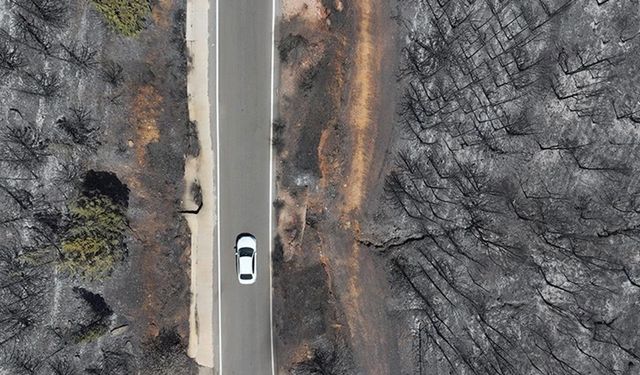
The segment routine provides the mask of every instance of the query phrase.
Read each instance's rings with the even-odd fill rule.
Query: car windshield
[[[240,277],[242,280],[248,280],[252,279],[252,275],[250,274],[241,274]]]
[[[238,253],[240,257],[247,256],[252,256],[253,254],[253,250],[250,248],[241,248]]]

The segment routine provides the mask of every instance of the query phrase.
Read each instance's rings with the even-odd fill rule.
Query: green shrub
[[[94,341],[105,335],[108,331],[108,326],[103,322],[99,322],[86,327],[85,327],[74,335],[73,339],[75,343],[85,343]]]
[[[149,14],[151,9],[149,0],[92,0],[97,9],[101,12],[106,19],[108,23],[124,36],[135,36],[143,29],[145,17]]]
[[[108,197],[101,195],[91,197],[83,196],[77,199],[69,208],[69,215],[70,223],[65,233],[61,247],[62,255],[60,265],[63,269],[74,274],[90,278],[100,277],[111,272],[116,264],[122,257],[124,253],[124,236],[127,226],[127,222],[123,207],[115,203]]]

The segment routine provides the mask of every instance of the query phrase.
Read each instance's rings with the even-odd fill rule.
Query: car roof
[[[242,274],[253,274],[252,259],[254,258],[251,256],[241,256],[243,257],[239,257],[239,273]]]

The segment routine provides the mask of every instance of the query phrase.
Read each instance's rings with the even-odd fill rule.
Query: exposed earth
[[[370,0],[351,5],[345,2],[285,2],[283,6],[285,13],[280,28],[279,50],[281,63],[279,119],[274,129],[278,154],[278,238],[274,261],[274,313],[278,337],[277,348],[280,373],[309,373],[323,369],[329,373],[389,373],[397,359],[395,355],[392,322],[381,307],[388,292],[382,262],[358,242],[361,222],[367,214],[367,193],[380,189],[379,182],[391,137],[395,90],[394,70],[398,63],[395,38],[397,25],[389,18],[393,8],[391,4],[382,6]]]
[[[636,1],[445,2],[430,0],[382,4],[372,1],[283,2],[285,16],[280,26],[278,46],[281,64],[280,116],[274,127],[278,154],[278,244],[274,258],[274,304],[279,373],[392,374],[636,374],[638,365],[637,308],[639,292],[637,190],[637,94],[638,10]]]

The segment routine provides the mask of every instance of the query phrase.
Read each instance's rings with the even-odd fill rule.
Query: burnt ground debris
[[[358,26],[360,7],[340,2],[318,2],[302,8],[313,16],[291,16],[280,25],[281,67],[279,117],[277,124],[277,176],[278,196],[274,204],[278,221],[278,234],[273,256],[274,266],[274,319],[279,372],[300,374],[313,373],[347,374],[359,373],[375,367],[385,360],[384,356],[370,360],[371,366],[363,366],[364,358],[372,358],[367,346],[352,338],[361,334],[353,325],[355,304],[349,302],[348,295],[354,292],[346,263],[351,259],[352,228],[347,227],[350,220],[341,214],[344,200],[343,184],[348,184],[348,152],[355,142],[346,114],[349,110],[350,77],[354,74],[353,38]],[[378,336],[366,337],[367,342],[373,342]],[[381,336],[386,336],[386,328],[379,331]],[[375,311],[370,317],[379,316]]]
[[[402,322],[398,335],[403,373],[502,373],[506,374],[553,373],[634,373],[638,356],[635,313],[638,291],[633,278],[637,277],[635,196],[637,152],[633,106],[638,97],[632,83],[638,81],[635,59],[638,43],[627,23],[638,15],[635,2],[482,2],[442,5],[429,0],[425,9],[416,2],[407,1],[401,19],[408,38],[399,75],[405,91],[398,103],[396,155],[385,181],[382,208],[394,207],[403,220],[372,221],[368,233],[385,232],[383,248],[394,296],[387,307]],[[408,23],[414,15],[419,22]]]
[[[321,264],[316,252],[319,238],[312,230],[303,229],[304,217],[294,215],[296,224],[282,229],[277,239],[273,253],[274,301],[274,321],[277,337],[276,344],[279,372],[301,374],[318,372],[335,373],[351,368],[352,362],[349,345],[344,331],[339,328],[344,319],[339,310],[326,267]],[[302,20],[296,19],[281,25],[279,34],[283,37],[278,44],[282,65],[300,66],[304,60],[318,66],[310,80],[314,83],[301,88],[302,77],[309,74],[305,71],[296,71],[296,78],[292,84],[301,94],[281,97],[280,112],[282,117],[277,120],[274,130],[276,150],[279,156],[278,177],[279,199],[273,203],[282,228],[283,216],[288,214],[294,201],[303,200],[308,194],[307,190],[316,185],[320,177],[320,169],[317,151],[323,129],[331,123],[335,123],[336,102],[326,94],[325,89],[335,83],[343,67],[336,67],[340,50],[339,36],[330,34],[327,29],[315,30],[308,28]],[[294,241],[302,239],[301,230],[305,231],[304,237],[307,241],[298,245],[307,250],[294,259],[292,255],[291,247]],[[348,23],[333,23],[337,30],[348,29]],[[322,51],[322,57],[310,57],[310,51]],[[281,197],[283,190],[290,192],[291,197]],[[315,108],[309,106],[314,102]]]
[[[390,341],[379,343],[389,354],[381,374],[585,374],[589,373],[634,374],[638,369],[637,308],[639,281],[637,251],[637,91],[638,13],[636,1],[483,1],[406,1],[396,3],[400,62],[392,84],[384,83],[394,97],[395,118],[379,126],[392,129],[393,141],[374,150],[385,166],[373,169],[357,232],[343,228],[354,224],[354,216],[340,216],[334,208],[348,175],[339,182],[326,181],[326,169],[337,175],[350,160],[349,124],[339,118],[349,99],[343,87],[349,84],[350,54],[340,55],[341,43],[351,46],[353,35],[336,16],[355,24],[360,14],[341,2],[323,4],[326,18],[314,25],[294,17],[280,27],[282,39],[299,34],[306,40],[284,55],[280,117],[285,124],[283,147],[279,154],[279,248],[274,267],[274,311],[292,320],[276,321],[281,370],[304,373],[366,373],[370,369],[359,354],[358,322],[349,321],[348,291],[341,285],[352,282],[339,273],[353,240],[378,267],[365,282],[382,283],[381,296],[360,314],[375,323],[367,327],[389,332]],[[333,369],[315,361],[332,356],[318,338],[347,344],[341,351],[348,363]],[[330,53],[345,65],[324,78],[320,73],[310,78],[312,84],[298,84],[309,77],[306,66],[325,72],[333,67],[319,62]],[[328,296],[295,293],[291,286],[328,289]],[[307,283],[301,275],[320,264],[325,271]],[[344,143],[328,145],[321,132],[327,128]],[[285,322],[296,320],[316,329],[295,328]],[[323,326],[305,316],[325,317]],[[295,93],[285,90],[291,76]],[[286,304],[306,307],[292,312]],[[303,108],[323,108],[321,114]],[[377,362],[371,351],[366,361]]]
[[[185,153],[196,153],[193,128],[188,119],[186,97],[185,2],[154,1],[143,31],[134,38],[121,37],[109,28],[90,2],[13,0],[0,2],[0,75],[2,82],[0,89],[0,201],[4,209],[0,215],[0,316],[0,372],[13,374],[90,373],[102,374],[159,373],[145,358],[161,358],[169,374],[186,374],[195,371],[194,363],[186,356],[189,298],[188,230],[179,212]],[[69,204],[79,196],[107,196],[125,209],[129,230],[123,244],[128,253],[108,276],[96,281],[72,276],[58,270],[59,248],[65,230]],[[170,330],[172,337],[171,345],[149,345]]]

